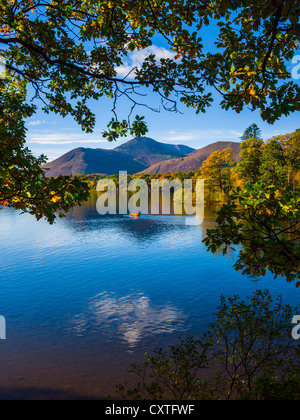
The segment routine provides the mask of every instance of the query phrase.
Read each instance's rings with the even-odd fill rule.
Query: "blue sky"
[[[299,112],[295,113],[288,117],[283,117],[272,126],[262,121],[259,112],[252,112],[246,108],[240,115],[230,111],[222,110],[219,105],[222,96],[215,96],[216,100],[211,108],[204,114],[196,115],[194,110],[188,109],[181,105],[180,110],[182,114],[171,113],[163,110],[159,114],[143,108],[136,109],[136,114],[144,115],[148,124],[149,132],[147,136],[163,142],[175,144],[183,144],[197,149],[216,141],[238,141],[247,127],[255,122],[261,129],[263,138],[267,139],[275,135],[292,132],[300,127]],[[112,116],[111,109],[113,105],[112,100],[105,99],[98,102],[91,102],[91,108],[96,113],[97,122],[93,134],[85,134],[71,117],[63,118],[54,114],[46,115],[39,109],[36,115],[27,122],[28,131],[27,138],[27,145],[35,155],[45,154],[50,161],[77,147],[98,148],[104,148],[111,149],[129,140],[132,137],[124,138],[111,144],[101,136]],[[125,76],[131,68],[139,64],[145,56],[145,52],[135,52],[122,67],[118,69],[119,74]],[[153,45],[148,52],[157,54],[158,58],[170,56],[171,52],[166,49],[164,45]],[[127,102],[121,102],[118,109],[119,119],[126,119],[131,105]],[[150,93],[146,99],[147,103],[159,107],[161,98]],[[300,79],[300,67],[298,73]],[[293,68],[291,63],[289,69]]]
[[[204,114],[196,115],[194,111],[181,106],[182,114],[169,113],[165,111],[157,113],[142,109],[138,111],[140,115],[145,115],[149,131],[147,136],[163,142],[175,144],[183,144],[197,149],[216,141],[239,141],[245,129],[254,122],[261,128],[263,138],[266,139],[276,135],[295,131],[300,125],[299,112],[295,113],[288,117],[283,117],[273,125],[269,125],[261,120],[259,112],[244,111],[240,114],[230,111],[221,110],[217,102]],[[112,104],[108,101],[94,104],[97,120],[96,127],[93,134],[85,134],[77,124],[69,117],[64,119],[55,115],[46,115],[39,111],[32,119],[28,120],[27,144],[34,154],[45,154],[50,161],[73,149],[79,147],[111,149],[130,139],[130,137],[111,143],[102,138],[102,133],[111,117],[110,108]],[[119,114],[126,118],[128,110],[124,104]]]

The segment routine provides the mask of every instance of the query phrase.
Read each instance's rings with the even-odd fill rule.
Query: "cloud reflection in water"
[[[186,327],[186,317],[183,312],[168,304],[156,307],[150,300],[150,299],[142,294],[132,294],[121,297],[117,297],[115,293],[111,293],[103,292],[93,298],[90,304],[85,312],[74,317],[71,323],[71,330],[81,336],[92,328],[95,332],[100,330],[105,334],[112,335],[115,340],[119,340],[124,343],[128,344],[130,349],[134,348],[146,336],[156,335],[183,331]]]

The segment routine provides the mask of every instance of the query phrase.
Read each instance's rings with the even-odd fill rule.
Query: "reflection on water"
[[[75,316],[70,325],[70,326],[78,336],[84,336],[85,332],[91,328],[95,330],[99,329],[104,331],[110,340],[120,340],[128,344],[129,349],[135,348],[144,336],[172,333],[181,329],[183,326],[185,315],[170,305],[166,305],[162,307],[155,307],[148,297],[141,295],[131,295],[118,297],[113,293],[104,292],[94,297],[84,313]]]
[[[179,232],[186,227],[186,217],[174,215],[150,215],[142,215],[138,218],[131,218],[126,215],[110,215],[102,216],[98,214],[96,207],[97,193],[93,193],[89,199],[85,204],[70,211],[66,216],[66,220],[71,223],[68,226],[75,229],[77,233],[86,231],[90,232],[97,231],[98,233],[102,232],[104,237],[108,229],[110,232],[113,226],[121,232],[140,242],[154,241],[156,236],[161,238],[161,235],[170,233],[170,236],[173,236],[175,232]],[[208,205],[205,209],[205,214],[204,223],[196,227],[201,230],[202,235],[205,235],[206,229],[213,226],[213,222],[215,221],[217,208]],[[198,218],[190,217],[191,221]],[[148,206],[152,207],[150,201]]]
[[[225,257],[207,252],[202,242],[206,229],[212,226],[215,216],[215,209],[206,208],[204,224],[200,226],[186,226],[178,216],[143,216],[137,220],[124,216],[100,216],[96,211],[96,196],[82,206],[73,210],[64,218],[51,227],[44,221],[36,222],[34,218],[6,209],[0,210],[0,236],[2,243],[0,258],[0,314],[7,318],[7,340],[0,342],[0,395],[39,395],[44,390],[43,397],[54,395],[67,395],[95,396],[113,394],[114,386],[128,379],[128,363],[141,362],[144,354],[158,344],[164,347],[177,342],[178,336],[189,334],[199,335],[209,325],[221,294],[227,296],[235,294],[245,297],[258,288],[269,288],[273,294],[282,295],[284,301],[293,305],[299,304],[294,285],[288,283],[282,279],[244,277],[232,268],[235,261],[235,253]]]

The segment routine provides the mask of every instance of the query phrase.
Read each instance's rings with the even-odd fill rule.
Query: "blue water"
[[[136,220],[123,216],[98,216],[92,198],[87,204],[69,213],[65,219],[59,220],[54,226],[8,209],[0,210],[0,236],[2,245],[0,259],[0,315],[5,316],[7,323],[7,341],[0,341],[0,398],[59,398],[100,397],[114,394],[115,385],[132,378],[127,374],[129,363],[142,361],[144,352],[151,350],[156,344],[163,346],[176,343],[178,336],[202,333],[210,323],[221,294],[228,296],[235,294],[245,297],[258,288],[267,288],[275,295],[282,295],[284,302],[299,306],[299,290],[282,279],[246,277],[232,268],[237,255],[224,256],[207,252],[202,242],[206,229],[212,226],[214,215],[211,209],[206,209],[206,217],[203,226],[185,226],[179,217],[146,217]]]

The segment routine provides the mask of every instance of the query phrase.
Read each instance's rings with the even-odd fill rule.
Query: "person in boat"
[[[139,213],[131,213],[128,215],[135,217],[139,217],[141,214],[141,212],[137,212]]]

